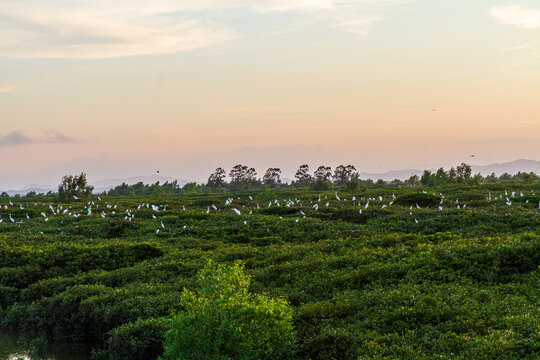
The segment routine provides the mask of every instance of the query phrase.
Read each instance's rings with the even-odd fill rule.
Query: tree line
[[[320,165],[312,173],[308,164],[300,165],[294,176],[294,180],[287,182],[281,179],[282,169],[272,167],[267,169],[260,179],[255,168],[240,164],[236,165],[227,173],[225,169],[221,167],[216,168],[214,172],[210,174],[206,183],[190,182],[181,187],[176,181],[146,185],[140,183],[133,185],[122,184],[108,191],[106,195],[145,195],[156,194],[228,192],[268,188],[272,189],[283,188],[303,188],[320,191],[329,190],[333,188],[343,188],[349,191],[357,191],[363,187],[388,186],[432,186],[452,184],[471,184],[513,182],[533,183],[540,179],[535,173],[519,172],[513,175],[505,173],[498,177],[494,174],[484,177],[479,174],[473,175],[470,164],[462,163],[461,165],[445,170],[441,168],[434,172],[425,169],[421,176],[413,175],[408,179],[404,180],[396,179],[390,181],[366,179],[360,179],[358,173],[353,165],[340,165],[333,169],[329,166]]]
[[[533,172],[519,172],[515,174],[504,173],[498,177],[493,173],[485,177],[480,174],[473,175],[470,165],[464,163],[446,170],[442,167],[434,172],[430,170],[424,170],[421,176],[412,175],[406,180],[395,179],[391,181],[366,179],[360,179],[358,173],[353,165],[339,165],[332,171],[332,167],[322,165],[318,167],[311,174],[309,165],[305,164],[298,167],[293,180],[289,183],[282,181],[281,176],[282,172],[280,168],[267,168],[262,178],[258,178],[255,168],[239,164],[233,167],[228,173],[229,181],[226,180],[227,174],[223,167],[219,167],[208,177],[206,184],[190,182],[182,186],[175,180],[171,182],[147,184],[140,182],[131,185],[124,183],[99,194],[106,196],[175,194],[186,193],[214,193],[261,189],[266,188],[303,188],[320,191],[329,190],[333,188],[342,188],[348,191],[357,191],[363,187],[388,186],[434,186],[454,184],[493,184],[511,182],[534,183],[540,181],[540,177]],[[49,191],[45,194],[32,191],[24,195],[14,195],[13,198],[42,196],[49,197],[57,197],[60,201],[77,200],[86,200],[93,194],[93,187],[87,183],[86,174],[64,176],[58,187],[58,192]],[[2,192],[0,197],[10,197],[8,193]]]

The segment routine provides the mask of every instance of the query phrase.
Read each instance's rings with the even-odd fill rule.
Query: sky
[[[290,178],[303,162],[313,166],[351,164],[359,171],[378,172],[401,169],[450,167],[465,162],[484,164],[521,159],[539,160],[540,150],[540,3],[536,0],[493,1],[483,0],[197,0],[1,0],[0,5],[0,187],[20,187],[32,183],[58,183],[66,172],[86,171],[90,180],[154,174],[204,181],[218,165],[228,169],[238,163],[255,167],[261,177],[267,167],[281,167]]]

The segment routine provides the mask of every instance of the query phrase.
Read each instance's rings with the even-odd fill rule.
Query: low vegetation
[[[94,359],[252,359],[256,358],[329,359],[535,359],[540,357],[540,232],[539,220],[540,186],[537,182],[518,182],[499,184],[447,184],[428,186],[347,187],[347,182],[330,190],[309,190],[309,184],[302,188],[287,188],[204,194],[164,194],[119,196],[89,195],[87,200],[71,198],[62,203],[47,197],[0,198],[0,326],[23,333],[32,333],[44,343],[56,341],[92,344]]]

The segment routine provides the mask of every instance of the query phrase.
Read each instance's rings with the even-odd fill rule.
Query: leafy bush
[[[321,180],[317,180],[313,182],[309,185],[310,190],[319,191],[325,191],[330,190],[333,186],[333,184],[329,181]]]
[[[163,345],[165,333],[168,329],[170,324],[170,320],[165,318],[151,318],[147,319],[138,319],[137,321],[125,324],[114,329],[110,332],[110,336],[107,341],[105,350],[96,351],[93,355],[93,359],[122,360],[128,359],[135,360],[140,360],[155,359],[163,353]]]
[[[421,199],[427,195],[408,187],[364,187],[358,192],[342,194],[340,202],[333,191],[311,191],[304,189],[273,189],[278,201],[269,208],[258,199],[258,191],[221,194],[187,194],[94,198],[93,213],[89,217],[86,203],[61,204],[48,198],[34,199],[0,199],[0,326],[41,337],[34,345],[60,342],[85,342],[98,350],[96,358],[155,359],[162,351],[171,311],[179,311],[187,319],[204,319],[189,311],[188,302],[179,303],[179,289],[204,288],[196,276],[208,259],[230,265],[241,259],[252,278],[249,292],[274,298],[283,296],[294,308],[295,347],[265,356],[275,358],[284,354],[289,359],[540,359],[539,319],[540,243],[538,208],[540,185],[506,185],[448,185],[429,188],[429,194],[444,194],[443,204],[427,207]],[[220,307],[237,315],[227,321],[259,319],[261,307],[226,305],[226,299],[243,297],[226,292]],[[207,295],[190,303],[204,309],[219,302]],[[69,212],[52,215],[49,206]],[[389,204],[396,195],[405,205]],[[125,219],[127,210],[135,215],[130,222]],[[233,206],[241,211],[241,217],[233,213]],[[227,198],[233,198],[233,204],[224,204]],[[223,329],[207,329],[214,334]],[[160,205],[158,212],[149,205]],[[258,335],[264,331],[255,326]]]
[[[359,179],[354,179],[347,181],[347,183],[345,185],[345,190],[349,192],[358,192],[362,187],[362,185]]]
[[[229,359],[245,360],[252,359],[277,359],[286,354],[292,344],[294,337],[292,322],[292,309],[284,299],[271,299],[265,296],[249,294],[250,277],[244,273],[243,267],[237,263],[230,267],[221,265],[214,267],[210,262],[200,273],[198,277],[199,290],[195,292],[184,289],[180,299],[185,311],[173,315],[171,328],[166,336],[164,359],[176,360]]]
[[[264,189],[256,198],[262,201],[271,201],[277,199],[277,197],[275,191],[270,189]]]
[[[426,193],[407,193],[397,197],[395,202],[400,205],[405,206],[409,206],[418,204],[418,205],[423,207],[428,206],[434,206],[438,205],[441,199],[440,197],[432,194]]]

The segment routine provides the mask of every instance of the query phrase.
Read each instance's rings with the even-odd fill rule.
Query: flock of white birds
[[[298,207],[301,217],[295,218],[295,222],[299,222],[301,218],[305,218],[306,214],[302,209],[310,208],[316,212],[323,207],[339,207],[343,204],[358,208],[359,215],[371,206],[383,209],[395,205],[396,196],[393,194],[388,200],[381,196],[362,198],[357,199],[354,195],[349,199],[340,197],[335,191],[335,200],[320,196],[315,200],[286,199],[282,200],[275,200],[262,204],[255,201],[251,195],[245,199],[228,197],[221,208],[214,203],[201,213],[231,211],[239,216],[247,216],[243,224],[248,224],[249,215],[252,215],[254,210],[264,207]],[[152,209],[152,217],[158,224],[154,233],[158,234],[167,227],[159,217],[163,211],[167,210],[168,204],[161,204],[157,205],[148,203],[139,204],[133,208],[120,209],[118,204],[112,204],[97,197],[97,202],[91,201],[84,203],[75,203],[71,205],[63,204],[56,205],[41,203],[33,203],[34,209],[40,209],[43,221],[48,222],[52,217],[63,216],[69,216],[75,218],[97,216],[104,218],[123,214],[124,220],[131,222],[136,219],[136,213],[142,209]],[[24,210],[32,206],[31,204],[15,204],[9,199],[7,204],[0,205],[4,213],[8,212],[6,221],[0,216],[0,225],[7,224],[24,225],[25,221],[33,219],[26,213],[23,217],[16,219],[9,213],[10,209],[17,209]],[[508,206],[512,206],[514,198],[526,196],[523,192],[518,193],[505,191],[493,196],[490,192],[486,198],[487,201],[499,201]],[[448,209],[466,209],[466,203],[460,203],[458,198],[454,199],[447,199],[444,194],[438,193],[441,199],[438,207],[438,211],[443,211],[443,204]],[[413,214],[414,209],[422,209],[419,205],[409,207],[409,213],[416,224],[420,222]],[[242,205],[233,205],[242,199]],[[182,211],[191,211],[186,209],[182,204]],[[250,199],[246,207],[246,199]],[[532,189],[530,195],[535,195]],[[540,201],[537,208],[540,209]],[[427,193],[424,189],[422,193]],[[529,203],[528,199],[524,203]],[[186,229],[187,225],[182,226]]]

